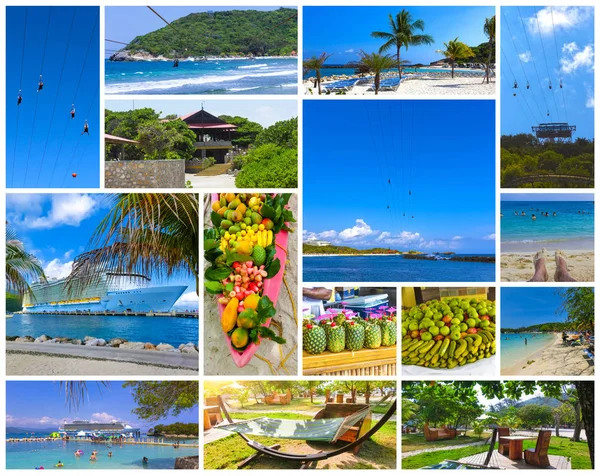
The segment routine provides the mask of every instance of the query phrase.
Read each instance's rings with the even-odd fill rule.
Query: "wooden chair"
[[[223,422],[223,418],[221,412],[219,404],[219,397],[207,397],[205,400],[206,406],[211,407],[217,407],[215,408],[211,408],[207,409],[207,411],[211,425],[213,426]]]
[[[510,428],[500,427],[499,426],[497,436],[498,434],[498,452],[503,455],[508,455],[509,449],[510,441],[502,438],[504,436],[510,436]]]
[[[550,466],[548,455],[548,450],[551,438],[551,430],[544,430],[539,432],[535,449],[528,449],[524,451],[525,463],[542,468]]]

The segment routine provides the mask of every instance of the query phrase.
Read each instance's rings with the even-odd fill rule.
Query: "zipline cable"
[[[21,54],[20,76],[19,83],[19,90],[22,91],[22,82],[24,61],[27,30],[28,8],[29,7],[25,7],[25,16],[24,27],[23,44]],[[18,136],[19,127],[20,107],[17,107],[17,117],[16,124],[15,139],[13,153],[13,161],[11,169],[11,180],[10,184],[12,187],[14,180],[14,172],[16,160],[16,151]]]
[[[40,94],[40,89],[36,95],[33,122],[31,133],[29,139],[28,151],[27,158],[25,166],[25,171],[23,177],[23,185],[25,186],[27,181],[27,177],[33,137],[33,133],[35,129],[36,120],[37,118],[38,102]],[[47,42],[52,11],[53,6],[49,6],[49,10],[45,36],[42,60],[40,71],[40,78],[42,78],[44,68]]]
[[[532,116],[533,120],[539,124],[541,122],[537,120],[535,115],[533,111],[529,105],[525,96],[526,95],[517,95],[517,102],[519,102],[519,98],[523,98],[523,99],[529,110]],[[501,50],[504,59],[504,63],[502,64],[506,63],[506,65],[508,65],[510,72],[514,79],[514,77],[515,77],[511,66],[503,50]]]
[[[561,71],[561,67],[559,58],[558,47],[555,30],[553,15],[553,8],[554,7],[550,6],[551,17],[552,23],[552,28],[554,40],[556,57],[557,61],[557,67],[559,71]],[[560,88],[563,101],[563,105],[565,114],[566,121],[568,124],[568,115],[563,86],[562,83],[562,74],[559,79],[560,83],[559,84],[559,88]]]
[[[535,10],[535,7],[532,7],[534,11],[534,16],[536,20],[538,31],[540,37],[540,41],[542,46],[543,55],[548,76],[549,80],[549,88],[552,92],[551,94],[553,99],[558,120],[560,120],[558,108],[556,101],[555,94],[552,88],[551,78],[545,51],[544,40],[543,40],[539,23],[538,14]]]
[[[54,100],[51,119],[46,137],[45,143],[40,166],[38,169],[38,173],[36,181],[36,187],[38,186],[41,173],[43,167],[47,149],[48,142],[54,119],[56,111],[56,106],[61,85],[67,57],[69,49],[72,33],[73,27],[75,22],[76,14],[77,10],[74,8],[65,51],[61,68],[61,70],[58,82],[57,94],[55,95]]]

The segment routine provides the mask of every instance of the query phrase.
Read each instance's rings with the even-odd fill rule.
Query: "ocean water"
[[[87,335],[108,340],[112,338],[123,338],[130,341],[150,342],[156,344],[161,343],[167,343],[176,347],[189,342],[195,343],[199,342],[199,324],[198,319],[192,318],[130,316],[84,316],[62,315],[24,314],[16,314],[11,318],[6,320],[6,336],[27,336],[38,337],[43,334],[53,337],[62,337],[83,339]]]
[[[354,68],[328,68],[326,67],[321,69],[321,77],[337,75],[352,75],[356,74]],[[403,68],[403,73],[411,73],[415,72],[422,73],[451,72],[451,68],[443,69],[445,68]],[[471,70],[455,68],[455,72],[463,72],[467,71],[472,73],[481,75],[485,74],[485,70]],[[308,70],[303,74],[303,80],[317,76],[315,70]],[[398,71],[394,68],[386,71]]]
[[[529,333],[507,334],[502,333],[500,345],[501,353],[501,368],[504,369],[510,367],[519,361],[529,357],[552,341],[557,337],[552,333],[539,333],[533,334]],[[525,345],[525,339],[527,339],[527,345]]]
[[[76,442],[72,441],[67,442],[61,441],[33,442],[6,443],[6,469],[33,469],[42,466],[46,469],[167,469],[173,469],[177,457],[199,455],[199,448],[180,447],[176,449],[171,446],[129,445],[107,447],[101,443]],[[98,450],[98,461],[90,462],[89,457],[93,449]],[[73,453],[78,449],[84,450],[84,455],[76,458]],[[61,468],[55,468],[55,464],[60,460],[65,465]],[[145,455],[150,462],[146,465],[142,465],[142,459]],[[106,456],[109,451],[113,453],[113,457]]]
[[[491,263],[469,262],[461,262],[445,260],[419,260],[405,259],[400,256],[304,256],[303,261],[303,279],[307,282],[440,282],[490,282],[495,280],[495,265]]]
[[[281,59],[182,61],[176,69],[170,61],[153,61],[121,62],[105,61],[105,93],[110,94],[297,94],[298,60],[293,58],[279,58]]]
[[[594,205],[593,201],[583,202],[538,202],[502,201],[501,206],[501,211],[503,215],[501,219],[501,251],[532,251],[544,246],[564,247],[566,249],[592,250],[594,233]],[[549,212],[549,217],[542,216],[541,212]],[[537,219],[532,221],[531,214],[536,214]],[[527,216],[520,216],[523,210]],[[552,216],[553,212],[557,213],[556,217]],[[519,215],[515,217],[515,210]]]

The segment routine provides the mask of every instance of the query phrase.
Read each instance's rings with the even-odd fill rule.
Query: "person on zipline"
[[[22,102],[22,93],[20,89],[18,93],[17,106],[19,106]]]
[[[89,128],[87,120],[85,120],[84,124],[84,128],[82,133],[80,134],[82,135],[87,133],[89,136]]]
[[[71,119],[74,119],[75,115],[75,107],[73,103],[71,109],[70,113]]]
[[[40,75],[40,79],[39,79],[37,92],[40,92],[43,88],[44,84],[43,82],[42,75]]]

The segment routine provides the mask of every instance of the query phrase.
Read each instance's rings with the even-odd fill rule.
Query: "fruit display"
[[[286,341],[269,328],[271,320],[277,312],[275,307],[283,274],[288,232],[292,231],[287,224],[295,222],[292,212],[287,208],[291,194],[268,195],[255,193],[222,193],[213,196],[211,218],[212,227],[206,228],[204,234],[205,258],[209,264],[204,273],[206,293],[215,295],[219,307],[222,329],[225,334],[236,364],[246,364],[264,337],[282,345]],[[245,359],[236,359],[236,354],[247,354]]]
[[[479,298],[467,299],[455,298],[441,301],[435,299],[413,307],[409,310],[402,311],[402,361],[404,365],[414,365],[432,368],[444,368],[451,369],[458,366],[463,366],[494,355],[496,351],[495,302]]]
[[[329,311],[316,322],[312,316],[305,316],[303,323],[303,348],[309,354],[317,355],[327,351],[331,353],[339,353],[345,350],[356,351],[363,349],[376,349],[383,346],[388,347],[396,344],[397,336],[397,326],[395,308],[387,308],[379,313],[373,313],[365,320],[352,311],[346,310]]]

